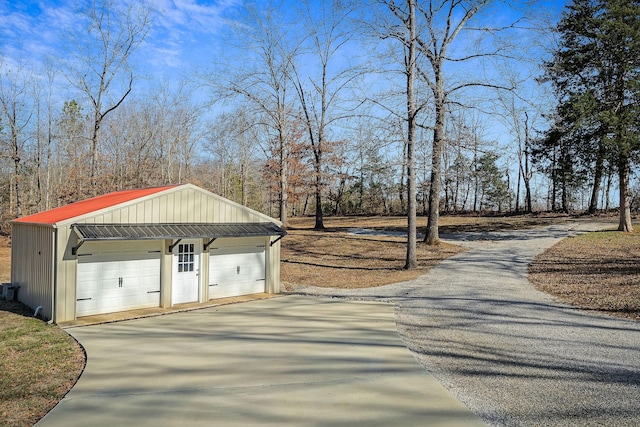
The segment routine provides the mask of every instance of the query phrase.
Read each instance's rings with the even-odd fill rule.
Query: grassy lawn
[[[406,254],[406,236],[389,236],[354,234],[351,230],[367,228],[392,232],[402,229],[401,220],[396,218],[383,219],[379,218],[362,219],[346,218],[329,218],[325,223],[326,231],[312,231],[314,223],[312,219],[293,219],[288,235],[283,240],[281,254],[281,280],[285,289],[290,290],[297,284],[339,288],[357,288],[379,286],[413,279],[423,274],[440,261],[462,251],[461,247],[445,244],[432,248],[419,244],[417,248],[418,269],[413,270],[403,270]]]
[[[74,385],[84,366],[84,353],[78,344],[65,332],[56,326],[46,324],[40,320],[32,317],[33,313],[20,303],[0,301],[0,386],[0,426],[31,426],[52,408]]]
[[[434,248],[417,243],[418,269],[410,271],[404,270],[406,243],[406,219],[401,217],[349,217],[345,218],[326,218],[326,231],[313,231],[313,218],[292,218],[288,236],[282,240],[281,279],[286,290],[298,284],[352,288],[378,286],[413,279],[424,274],[441,260],[462,251],[462,247],[446,244]],[[84,367],[84,353],[77,343],[62,330],[31,317],[33,313],[20,304],[0,302],[0,426],[31,426],[50,410],[74,384]],[[599,310],[640,320],[640,272],[637,265],[640,255],[640,233],[630,234],[600,232],[564,240],[540,256],[530,268],[530,277],[541,289],[582,307]],[[549,224],[566,218],[524,216],[503,218],[498,217],[444,216],[441,220],[441,233],[468,231],[491,231],[516,229]],[[7,282],[10,278],[10,250],[7,242],[0,241],[0,280]],[[384,236],[353,233],[358,229],[371,229],[401,234]],[[425,218],[419,218],[419,232],[424,231]]]
[[[640,224],[634,224],[635,233],[622,233],[614,231],[603,231],[590,233],[563,240],[537,257],[529,267],[529,278],[538,289],[551,294],[568,303],[585,309],[603,312],[613,315],[640,321],[640,230]]]

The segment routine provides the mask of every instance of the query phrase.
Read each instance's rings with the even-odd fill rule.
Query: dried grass
[[[640,320],[640,232],[624,233],[613,231],[600,231],[563,240],[537,257],[529,267],[529,278],[538,289],[551,294],[568,303],[589,310],[598,311],[625,318]]]
[[[345,288],[356,288],[371,287],[413,279],[424,274],[441,260],[460,252],[463,248],[443,243],[436,247],[429,247],[420,243],[417,248],[417,268],[413,270],[404,269],[406,254],[406,238],[375,236],[356,236],[344,231],[309,231],[291,230],[282,247],[281,279],[286,289],[290,289],[291,285],[302,284],[326,287]]]

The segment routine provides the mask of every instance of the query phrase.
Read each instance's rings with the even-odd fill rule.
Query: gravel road
[[[462,402],[491,426],[640,426],[640,323],[587,312],[567,306],[534,289],[527,280],[527,266],[536,255],[563,238],[585,231],[603,228],[608,225],[583,222],[574,222],[529,230],[442,236],[447,240],[467,246],[469,250],[445,261],[425,275],[416,280],[381,287],[355,290],[340,290],[298,286],[294,293],[387,301],[395,303],[397,328],[402,338],[417,360]]]

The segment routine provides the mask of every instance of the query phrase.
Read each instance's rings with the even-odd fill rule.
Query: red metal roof
[[[55,224],[59,222],[83,215],[120,204],[176,187],[176,185],[167,186],[133,190],[126,190],[114,192],[105,195],[99,196],[56,208],[49,210],[15,219],[14,222],[24,223]]]

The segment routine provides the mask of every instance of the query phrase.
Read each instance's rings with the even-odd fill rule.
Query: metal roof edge
[[[40,226],[48,228],[57,228],[57,223],[53,224],[49,223],[35,222],[29,222],[15,221],[15,218],[14,220],[10,220],[9,222],[12,226],[15,225],[21,225],[36,226]]]

